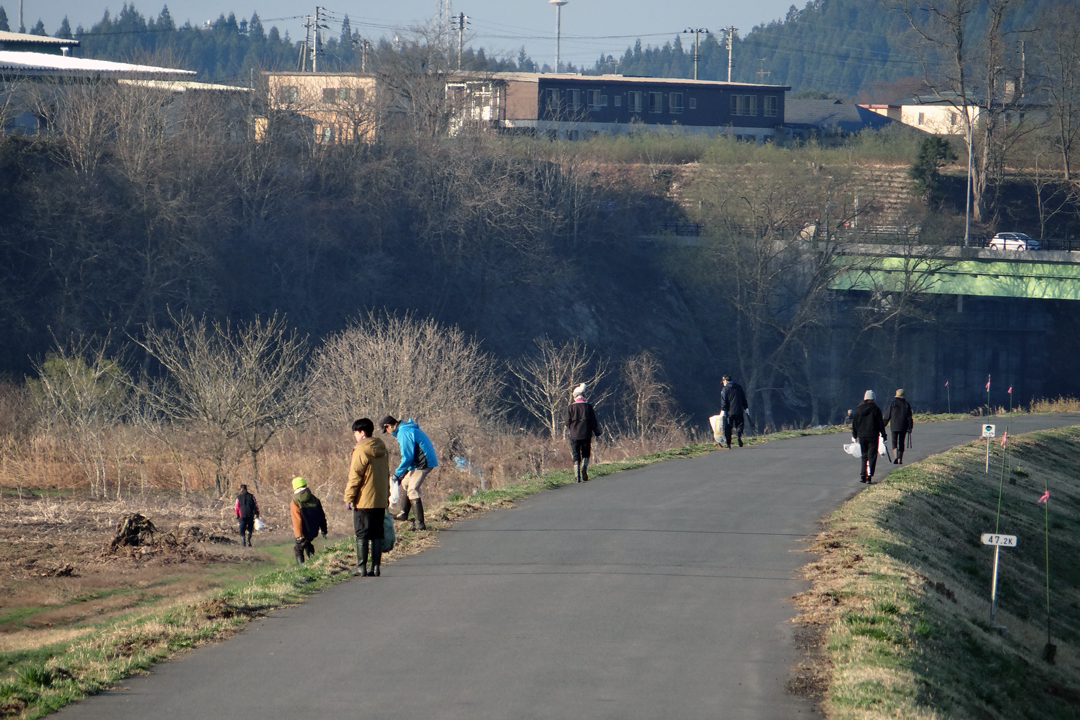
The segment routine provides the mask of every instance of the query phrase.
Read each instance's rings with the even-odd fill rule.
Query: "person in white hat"
[[[852,439],[860,443],[862,462],[860,476],[860,483],[871,483],[875,471],[878,454],[877,437],[881,437],[883,441],[887,440],[886,428],[880,408],[875,404],[875,393],[871,390],[867,390],[864,395],[864,400],[852,411]]]
[[[585,399],[586,383],[582,383],[573,389],[573,399],[568,408],[566,422],[567,434],[575,467],[575,480],[580,483],[588,481],[588,467],[591,457],[591,437],[598,437],[603,433],[598,424],[592,404]]]

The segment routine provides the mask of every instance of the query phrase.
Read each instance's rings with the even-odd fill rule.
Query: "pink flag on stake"
[[[991,383],[989,379],[986,385],[986,391],[989,392]]]
[[[1011,385],[1008,389],[1007,393],[1011,395],[1013,391],[1013,389]]]
[[[1001,447],[1005,447],[1007,442],[1008,436],[1008,431],[1006,430],[1003,434],[1003,435],[1001,439]]]
[[[1047,502],[1050,495],[1049,491],[1047,490],[1046,490],[1036,503],[1043,503]]]
[[[949,381],[947,380],[945,384],[946,388],[949,384]]]

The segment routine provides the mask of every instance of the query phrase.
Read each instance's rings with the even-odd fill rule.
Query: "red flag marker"
[[[949,384],[949,381],[947,380],[945,384],[946,388]]]
[[[1013,391],[1013,389],[1011,385],[1008,389],[1007,393],[1011,395]]]
[[[989,379],[986,385],[986,391],[989,391],[991,383]]]
[[[1050,495],[1049,491],[1047,490],[1046,490],[1036,503],[1043,503],[1047,502]]]
[[[1003,434],[1003,435],[1001,439],[1001,447],[1005,447],[1007,442],[1008,436],[1008,431],[1006,430]]]

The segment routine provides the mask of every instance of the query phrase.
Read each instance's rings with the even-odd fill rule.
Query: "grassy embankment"
[[[1010,438],[1003,472],[1001,446],[993,443],[990,473],[985,472],[985,445],[977,441],[913,465],[895,469],[882,484],[869,487],[834,513],[810,548],[821,556],[804,569],[814,588],[798,598],[804,626],[818,630],[799,683],[817,689],[828,719],[912,718],[997,718],[1042,720],[1080,718],[1080,563],[1080,515],[1076,512],[1080,498],[1080,428],[1066,428]],[[1018,536],[1018,547],[1001,549],[997,615],[992,623],[989,614],[993,548],[981,544],[980,533],[997,531]],[[1049,540],[1049,633],[1057,654],[1052,665],[1043,657],[1047,642],[1047,536]],[[1036,502],[1047,488],[1050,493],[1049,506]]]

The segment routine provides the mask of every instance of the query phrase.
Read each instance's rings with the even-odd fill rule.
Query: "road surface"
[[[816,717],[810,702],[787,693],[786,684],[800,653],[795,649],[792,596],[806,588],[796,569],[809,561],[803,540],[817,531],[817,521],[860,490],[857,461],[842,452],[843,434],[796,438],[718,452],[690,460],[675,460],[541,493],[508,510],[493,512],[440,533],[440,547],[384,566],[382,578],[353,579],[254,623],[227,643],[193,652],[58,713],[63,720],[145,718],[193,719],[423,718],[443,720],[603,718],[773,720]],[[917,425],[909,462],[980,437],[980,420]],[[1080,415],[1045,415],[1010,419],[1011,434],[1080,422]],[[883,462],[878,480],[894,467]]]

